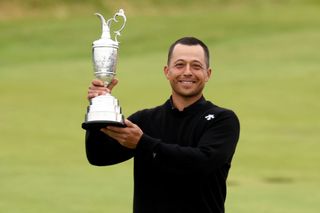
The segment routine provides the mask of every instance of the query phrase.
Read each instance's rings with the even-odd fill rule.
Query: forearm
[[[185,174],[193,173],[204,174],[210,173],[216,169],[221,167],[228,163],[234,152],[234,147],[220,147],[220,145],[214,146],[186,147],[174,144],[167,144],[161,141],[157,141],[153,138],[152,140],[143,138],[140,142],[137,152],[143,155],[152,155],[152,164],[159,169],[169,172]]]
[[[86,153],[88,161],[92,164],[98,166],[110,165],[122,162],[129,159],[134,155],[133,150],[128,149],[122,146],[117,142],[106,136],[105,134],[98,130],[88,130],[86,133],[86,137],[85,141],[86,147]]]
[[[177,144],[173,141],[162,141],[151,137],[145,134],[142,137],[137,147],[136,156],[140,156],[142,158],[149,158],[146,156],[152,156],[151,162],[153,167],[158,167],[158,169],[165,170],[170,172],[186,174],[192,173],[203,174],[211,173],[215,170],[224,166],[228,166],[235,151],[235,150],[239,135],[239,124],[237,119],[233,117],[229,117],[217,123],[206,131],[198,141],[196,146],[182,146]]]

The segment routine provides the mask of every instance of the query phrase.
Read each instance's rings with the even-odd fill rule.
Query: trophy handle
[[[116,37],[121,35],[120,31],[121,32],[125,26],[126,22],[126,17],[123,9],[120,9],[114,16],[114,17],[109,19],[106,21],[102,15],[98,13],[95,13],[95,15],[96,15],[100,18],[102,26],[102,33],[101,38],[104,39],[110,39],[110,29],[111,23],[112,21],[116,22],[120,21],[117,19],[119,16],[123,18],[123,23],[119,30],[114,31],[115,35],[115,42],[118,42]]]
[[[124,10],[122,9],[118,9],[120,10],[116,13],[115,13],[114,17],[108,20],[107,23],[110,29],[111,21],[114,20],[112,21],[116,22],[120,21],[117,19],[119,16],[122,17],[123,21],[123,23],[119,30],[114,31],[115,35],[115,41],[118,42],[117,37],[118,36],[122,35],[121,34],[120,32],[122,31],[125,26],[126,22],[126,17],[124,13]]]

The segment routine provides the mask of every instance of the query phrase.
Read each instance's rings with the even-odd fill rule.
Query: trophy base
[[[127,127],[126,126],[124,122],[124,117],[121,113],[121,108],[119,104],[118,100],[109,94],[104,94],[106,95],[102,95],[92,98],[90,101],[90,106],[88,106],[87,111],[85,118],[85,120],[82,124],[82,128],[86,130],[93,129],[98,129],[98,130],[107,126]]]
[[[108,126],[125,127],[127,126],[122,122],[114,121],[105,121],[101,120],[103,121],[93,121],[83,122],[82,124],[82,128],[86,130],[96,129],[100,130],[98,129],[104,128]]]

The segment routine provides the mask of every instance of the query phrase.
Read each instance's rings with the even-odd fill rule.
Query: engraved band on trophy
[[[123,10],[121,8],[114,16],[106,21],[102,15],[98,13],[94,13],[101,19],[102,31],[101,38],[93,42],[92,47],[92,58],[94,70],[95,77],[103,81],[105,86],[108,86],[112,81],[116,73],[117,54],[119,45],[117,38],[120,34],[124,27],[126,22],[126,17]],[[124,117],[121,112],[121,108],[117,99],[110,94],[100,95],[91,99],[90,104],[87,109],[85,120],[82,124],[82,128],[86,129],[107,127],[107,125],[120,126],[125,126],[124,121]],[[115,35],[115,39],[111,40],[110,29],[112,22],[118,22],[118,17],[120,17],[123,19],[123,23],[121,27],[117,31],[113,31]]]

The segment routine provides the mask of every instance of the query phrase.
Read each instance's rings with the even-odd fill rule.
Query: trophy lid
[[[119,44],[119,42],[113,41],[113,40],[109,38],[110,39],[105,39],[101,38],[93,42],[93,47],[109,47],[118,48]]]
[[[115,16],[107,21],[105,19],[101,14],[97,13],[95,13],[100,19],[101,20],[102,30],[101,38],[93,42],[93,47],[109,47],[118,48],[119,44],[119,43],[117,40],[117,36],[120,36],[120,31],[124,28],[126,21],[126,17],[122,8],[114,15]],[[116,31],[114,31],[115,35],[115,40],[112,40],[110,35],[110,31],[111,21],[118,22],[117,17],[120,16],[122,17],[124,21],[120,29]]]

